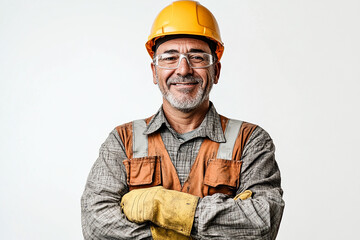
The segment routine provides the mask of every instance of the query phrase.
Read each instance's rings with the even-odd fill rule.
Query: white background
[[[90,169],[97,156],[100,145],[115,126],[136,119],[151,116],[161,105],[161,95],[152,81],[149,58],[144,46],[153,20],[159,11],[172,1],[58,0],[0,0],[0,239],[24,239],[28,240],[49,239],[59,240],[82,239],[80,217],[80,198]],[[286,205],[278,239],[355,239],[358,235],[360,207],[359,147],[360,27],[360,2],[356,0],[240,0],[227,1],[205,0],[200,2],[211,10],[218,20],[225,45],[220,82],[214,87],[211,97],[218,111],[226,116],[259,124],[269,132],[277,147],[276,155],[282,174],[282,183]]]

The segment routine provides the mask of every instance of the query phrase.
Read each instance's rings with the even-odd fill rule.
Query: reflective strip
[[[225,131],[225,136],[226,142],[222,143],[219,144],[219,150],[218,148],[217,158],[219,159],[232,160],[232,155],[234,146],[242,123],[242,121],[237,120],[229,119]]]
[[[146,128],[146,124],[145,120],[141,119],[143,120],[137,120],[133,121],[133,158],[137,158],[144,157],[148,156],[148,139],[146,134],[143,134]]]

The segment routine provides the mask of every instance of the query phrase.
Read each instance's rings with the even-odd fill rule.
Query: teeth
[[[177,83],[174,85],[193,85],[197,83],[195,83]]]

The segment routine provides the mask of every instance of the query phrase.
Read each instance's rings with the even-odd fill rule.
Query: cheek
[[[173,72],[174,71],[168,70],[161,70],[157,72],[157,78],[159,82],[166,85],[167,80],[172,76]]]
[[[212,68],[207,72],[207,85],[210,85],[212,81],[214,84],[215,82],[215,70],[216,69]]]
[[[203,73],[200,75],[203,81],[203,85],[202,83],[203,88],[206,88],[208,85],[209,87],[209,85],[212,80],[211,81],[212,75],[210,71],[206,71],[208,72]]]

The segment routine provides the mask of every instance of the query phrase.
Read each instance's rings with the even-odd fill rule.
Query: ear
[[[157,83],[156,76],[156,67],[153,62],[152,64],[151,62],[151,66],[153,78],[153,82],[156,86]]]
[[[217,84],[220,76],[221,67],[221,63],[219,62],[218,61],[215,65],[214,69],[215,71],[215,75],[214,84]]]

